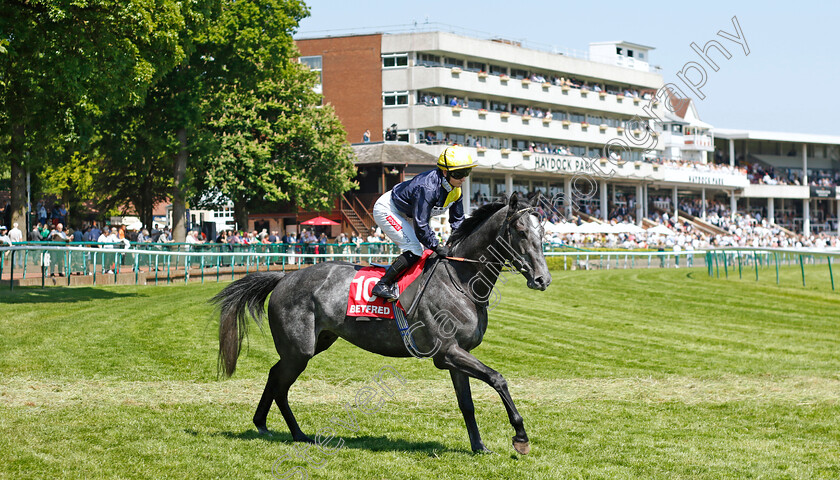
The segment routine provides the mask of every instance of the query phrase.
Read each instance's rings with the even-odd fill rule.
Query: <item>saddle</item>
[[[425,250],[421,258],[398,278],[397,285],[401,295],[398,300],[392,303],[371,294],[373,287],[385,273],[387,266],[375,265],[364,267],[356,265],[356,274],[351,282],[348,297],[346,316],[351,317],[362,317],[382,319],[395,319],[394,307],[400,308],[402,315],[411,306],[421,283],[417,280],[422,277],[428,265],[427,259],[434,252],[431,250]]]

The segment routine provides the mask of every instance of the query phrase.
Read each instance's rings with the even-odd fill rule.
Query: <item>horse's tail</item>
[[[249,312],[254,319],[258,326],[262,329],[262,321],[264,314],[264,302],[285,274],[278,272],[262,272],[248,275],[230,284],[212,298],[211,302],[220,308],[219,343],[219,358],[217,367],[219,374],[228,377],[234,373],[243,341],[247,337],[248,327],[247,317]]]

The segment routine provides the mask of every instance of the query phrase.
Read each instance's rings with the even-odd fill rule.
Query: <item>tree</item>
[[[307,12],[302,3],[294,1],[262,0],[258,2],[227,2],[219,28],[211,29],[210,42],[221,47],[214,50],[210,78],[214,79],[205,109],[212,113],[204,125],[216,140],[214,153],[202,157],[199,166],[202,174],[196,177],[198,191],[217,192],[234,202],[234,218],[240,226],[247,225],[247,207],[252,200],[287,201],[307,208],[328,208],[336,195],[354,187],[351,179],[355,174],[350,148],[343,128],[331,107],[321,105],[322,97],[313,91],[317,76],[294,60],[299,56],[290,34]]]
[[[181,61],[184,56],[181,33],[185,28],[185,15],[190,8],[178,0],[77,0],[70,2],[59,0],[6,0],[0,15],[0,30],[3,36],[0,55],[0,161],[10,164],[13,220],[25,226],[25,173],[56,158],[67,159],[79,144],[83,146],[92,135],[93,119],[123,106],[141,104],[149,87]]]

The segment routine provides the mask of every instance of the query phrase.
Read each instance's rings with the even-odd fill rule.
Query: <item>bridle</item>
[[[531,214],[537,210],[532,206],[517,210],[512,213],[508,213],[499,230],[496,237],[502,239],[510,248],[505,249],[517,257],[514,261],[506,259],[502,262],[498,262],[477,260],[459,257],[444,257],[445,260],[462,262],[469,263],[477,263],[487,265],[499,265],[499,271],[506,266],[519,273],[524,274],[521,268],[517,268],[515,260],[518,260],[523,267],[528,264],[524,261],[524,256],[519,252],[513,251],[513,243],[510,232],[510,225],[520,217],[525,214]],[[474,296],[465,291],[458,280],[454,278],[448,261],[445,267],[451,282],[459,292],[472,300],[476,305],[485,307],[489,304],[489,300],[476,300]]]

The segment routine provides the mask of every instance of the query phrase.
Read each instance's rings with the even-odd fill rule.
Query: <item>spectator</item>
[[[22,231],[18,227],[18,223],[13,223],[12,228],[8,233],[9,238],[12,244],[19,243],[23,241],[23,235]]]
[[[105,227],[97,240],[98,243],[103,244],[103,249],[109,250],[114,248],[114,245],[120,241],[117,237],[117,231],[116,227],[113,227],[109,230]],[[102,262],[103,274],[110,274],[114,273],[116,254],[105,254],[103,251]]]
[[[371,139],[371,136],[369,128],[368,130],[367,128],[363,134],[363,142],[365,143],[369,143]]]
[[[40,232],[40,225],[34,225],[32,229],[29,233],[29,239],[27,239],[31,242],[39,242],[43,240],[43,239]]]

